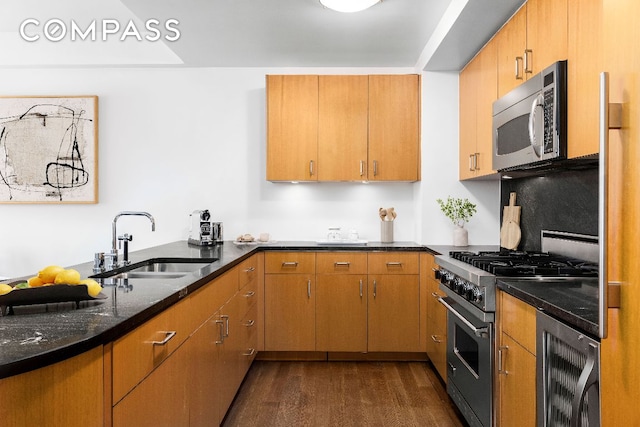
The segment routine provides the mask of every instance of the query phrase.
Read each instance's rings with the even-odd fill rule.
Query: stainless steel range
[[[446,296],[438,300],[448,309],[447,372],[447,391],[472,427],[487,427],[495,424],[493,404],[494,340],[494,326],[496,302],[496,279],[500,277],[598,277],[597,259],[598,255],[598,237],[558,232],[542,231],[542,252],[520,252],[516,251],[482,252],[459,251],[435,257],[440,268],[435,273]]]

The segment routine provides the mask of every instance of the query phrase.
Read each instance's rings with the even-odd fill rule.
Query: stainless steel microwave
[[[493,103],[493,153],[492,168],[498,171],[524,169],[538,166],[552,161],[566,158],[567,134],[567,61],[559,61],[535,75]]]

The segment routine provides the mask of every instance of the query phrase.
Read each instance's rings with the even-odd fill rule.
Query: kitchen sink
[[[98,279],[112,278],[113,279],[171,279],[180,278],[209,266],[212,262],[217,261],[217,258],[157,258],[140,262],[91,276],[91,278]]]

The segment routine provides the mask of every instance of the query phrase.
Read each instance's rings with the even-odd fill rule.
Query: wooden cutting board
[[[512,250],[517,248],[521,238],[520,221],[521,207],[515,205],[516,199],[516,193],[512,192],[510,195],[509,205],[504,207],[503,214],[503,221],[500,236],[500,243],[501,247]]]

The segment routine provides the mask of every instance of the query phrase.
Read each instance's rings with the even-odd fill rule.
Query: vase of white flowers
[[[456,198],[452,198],[448,196],[446,201],[439,199],[436,200],[445,216],[451,220],[454,225],[453,238],[453,246],[468,246],[468,230],[464,227],[476,211],[476,205],[472,203],[468,199]]]

